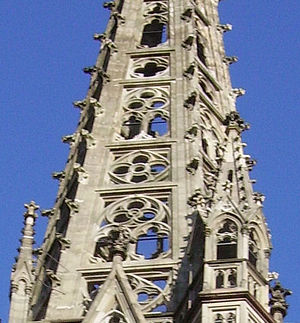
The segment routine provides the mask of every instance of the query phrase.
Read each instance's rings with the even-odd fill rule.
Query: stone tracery
[[[155,198],[148,197],[141,195],[133,195],[133,196],[119,200],[109,205],[105,210],[102,219],[102,225],[99,229],[96,238],[96,242],[95,257],[111,262],[109,237],[113,231],[119,230],[120,227],[127,231],[128,239],[128,244],[126,252],[128,259],[137,260],[161,258],[168,257],[170,252],[168,244],[171,230],[169,225],[170,217],[170,211],[166,204],[162,201]],[[143,249],[144,240],[148,245]],[[152,249],[150,255],[148,250],[150,245]]]

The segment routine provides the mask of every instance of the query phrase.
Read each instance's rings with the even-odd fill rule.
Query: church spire
[[[24,214],[24,227],[22,231],[23,235],[21,241],[21,245],[19,249],[19,254],[15,265],[14,265],[11,277],[11,290],[10,294],[11,298],[10,321],[11,323],[18,322],[18,323],[27,322],[27,318],[29,309],[29,303],[31,299],[32,287],[34,279],[33,270],[33,255],[34,233],[34,226],[37,214],[34,212],[40,208],[33,200],[29,204],[25,204],[26,211]]]
[[[232,89],[228,67],[238,59],[226,56],[223,44],[223,33],[231,28],[227,25],[220,25],[217,0],[117,0],[104,3],[111,12],[106,32],[93,35],[102,42],[96,64],[83,70],[92,76],[86,99],[73,103],[82,110],[77,132],[62,139],[70,145],[70,153],[65,170],[53,175],[61,181],[55,204],[51,210],[45,212],[49,217],[48,227],[39,254],[32,297],[30,319],[35,321],[102,322],[123,322],[180,323],[184,322],[231,323],[275,323],[269,308],[268,270],[271,245],[269,233],[262,211],[263,195],[253,192],[249,171],[255,162],[243,152],[242,131],[249,128],[236,111],[236,98],[245,93],[243,89]]]

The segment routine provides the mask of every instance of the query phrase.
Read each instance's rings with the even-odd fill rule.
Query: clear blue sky
[[[100,45],[92,37],[95,32],[103,32],[106,24],[106,11],[99,0],[53,0],[49,1],[21,0],[0,1],[0,44],[1,84],[0,88],[1,116],[1,161],[0,165],[1,187],[1,211],[0,224],[1,254],[0,318],[7,322],[9,277],[21,236],[23,205],[33,199],[44,209],[52,208],[59,183],[51,179],[51,172],[64,169],[69,147],[60,142],[61,136],[75,132],[79,114],[71,102],[85,97],[90,77],[81,72],[82,67],[94,65]],[[300,214],[299,129],[300,119],[299,108],[300,42],[299,38],[300,26],[299,20],[300,0],[281,1],[277,0],[227,0],[220,3],[222,22],[233,24],[233,31],[225,34],[226,53],[239,56],[239,62],[231,67],[232,82],[234,87],[244,87],[248,94],[238,100],[238,109],[244,119],[251,123],[252,128],[243,136],[248,145],[246,152],[259,161],[251,175],[258,180],[254,190],[265,193],[266,198],[264,211],[273,237],[273,250],[270,271],[279,271],[282,284],[294,291],[294,295],[289,297],[290,309],[286,322],[299,323],[300,285],[299,275],[300,271],[300,241],[299,236]],[[36,241],[40,244],[46,223],[45,218],[38,218]]]

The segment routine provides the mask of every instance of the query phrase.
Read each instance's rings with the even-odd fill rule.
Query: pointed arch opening
[[[167,41],[167,26],[158,19],[155,19],[151,21],[151,23],[145,25],[144,28],[142,37],[141,41],[141,45],[144,46],[151,47],[149,48],[155,47]]]
[[[222,227],[218,230],[217,235],[217,259],[228,259],[237,258],[237,228],[236,224],[232,221],[228,219],[223,222]]]
[[[249,239],[248,254],[248,258],[250,263],[255,267],[257,266],[258,254],[257,239],[256,239],[254,230],[251,230],[249,234]]]

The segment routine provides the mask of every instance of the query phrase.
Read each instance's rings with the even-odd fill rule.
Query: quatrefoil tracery
[[[121,157],[116,160],[112,166],[111,170],[109,174],[113,182],[118,183],[136,183],[156,181],[160,181],[165,179],[168,175],[169,167],[169,160],[160,154],[141,150],[143,151],[137,152],[133,152]]]
[[[139,77],[151,78],[160,76],[164,76],[168,73],[169,69],[169,61],[168,57],[152,57],[150,58],[142,58],[134,59],[133,62],[133,66],[131,71],[130,76],[134,78],[141,78]]]

